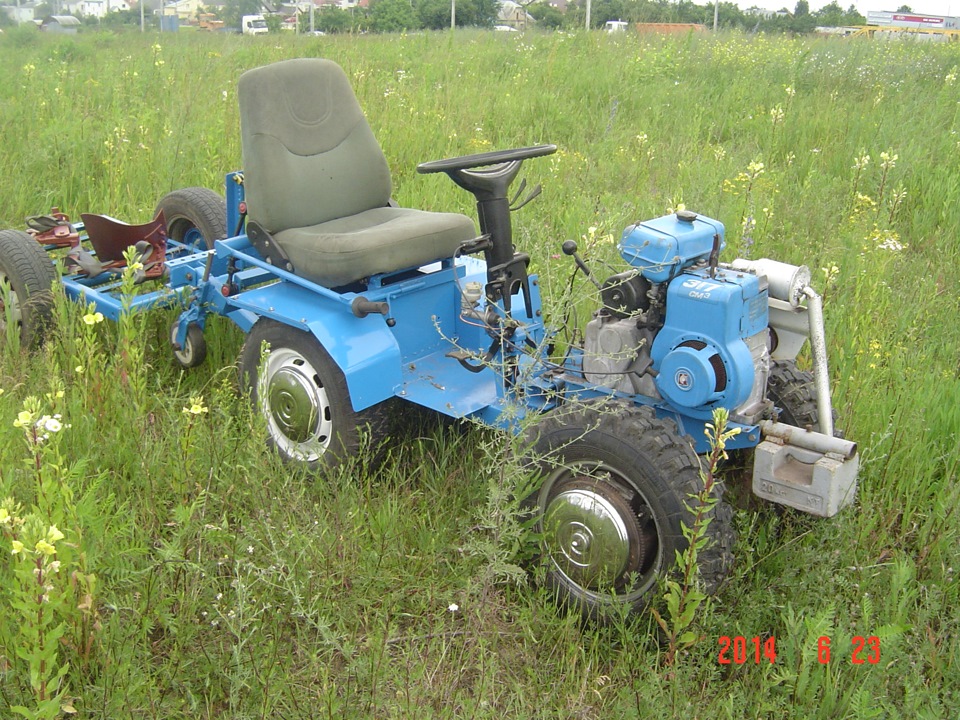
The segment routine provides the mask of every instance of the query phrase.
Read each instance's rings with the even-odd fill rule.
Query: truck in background
[[[268,27],[263,15],[243,15],[241,22],[241,33],[244,35],[257,35],[268,34]]]

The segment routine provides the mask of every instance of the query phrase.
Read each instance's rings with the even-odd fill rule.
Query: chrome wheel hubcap
[[[639,576],[650,566],[657,547],[655,532],[645,531],[634,505],[642,502],[641,497],[615,479],[616,473],[604,468],[593,468],[589,474],[565,470],[552,482],[546,482],[541,494],[543,511],[542,527],[544,547],[554,567],[570,582],[592,595],[635,592],[643,581]]]
[[[626,571],[630,550],[630,542],[626,525],[609,500],[599,493],[585,488],[574,488],[561,492],[550,501],[545,514],[545,529],[554,560],[565,574],[581,586],[593,588],[613,585]]]
[[[281,349],[270,352],[265,361],[260,391],[262,407],[271,435],[284,452],[297,459],[309,461],[317,459],[328,448],[331,438],[332,425],[327,394],[315,369],[300,353],[289,349]]]

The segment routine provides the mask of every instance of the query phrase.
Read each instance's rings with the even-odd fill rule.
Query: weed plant
[[[668,668],[652,615],[589,627],[555,610],[545,594],[517,579],[497,542],[515,543],[516,534],[496,529],[515,512],[489,496],[525,479],[491,454],[482,434],[405,421],[397,427],[383,469],[305,476],[264,451],[263,429],[235,388],[240,334],[225,321],[208,324],[208,363],[187,374],[175,369],[168,347],[169,312],[105,324],[92,309],[58,301],[56,336],[36,355],[0,350],[0,714],[51,717],[74,708],[82,717],[540,717],[953,717],[960,706],[960,596],[958,592],[960,376],[957,267],[960,262],[959,45],[724,36],[684,37],[457,33],[316,38],[89,34],[64,39],[16,32],[0,37],[0,226],[15,227],[52,206],[145,222],[164,193],[186,186],[222,187],[223,173],[241,166],[235,81],[243,70],[283,58],[325,55],[344,66],[388,158],[401,205],[473,213],[468,196],[443,178],[416,176],[417,162],[491,149],[553,141],[561,150],[524,168],[545,194],[515,217],[516,244],[532,255],[551,319],[572,336],[596,302],[573,271],[559,244],[573,238],[598,273],[621,266],[615,245],[623,226],[682,205],[727,223],[727,260],[739,253],[809,264],[825,297],[835,403],[845,432],[860,443],[863,468],[856,505],[826,522],[746,501],[735,516],[740,538],[737,569]],[[721,636],[776,638],[776,662],[717,663]],[[879,663],[853,664],[857,636],[879,638]],[[831,660],[821,663],[822,637],[830,640]]]

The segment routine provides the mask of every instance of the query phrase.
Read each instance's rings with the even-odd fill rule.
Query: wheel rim
[[[194,353],[193,344],[190,339],[189,331],[184,342],[178,351],[175,346],[179,327],[177,322],[174,322],[171,328],[171,343],[174,347],[173,351],[174,355],[181,364],[187,366],[192,362]]]
[[[265,358],[264,369],[258,391],[261,399],[261,408],[266,418],[271,436],[286,454],[298,460],[311,461],[318,459],[329,446],[332,434],[332,424],[328,397],[317,372],[305,357],[296,351],[288,349],[276,349]]]
[[[659,546],[656,526],[643,498],[618,472],[606,466],[596,465],[592,467],[565,468],[547,480],[541,493],[543,544],[553,569],[569,584],[577,588],[578,593],[594,599],[609,597],[611,592],[628,600],[644,593],[655,579],[652,568],[658,565]]]
[[[15,327],[19,327],[22,323],[22,312],[20,306],[19,299],[10,282],[6,274],[0,269],[0,332],[5,332],[7,324],[8,314],[11,322]]]
[[[180,243],[188,247],[199,249],[207,249],[207,244],[203,235],[199,228],[189,220],[182,218],[176,218],[168,222],[168,227],[169,239]]]

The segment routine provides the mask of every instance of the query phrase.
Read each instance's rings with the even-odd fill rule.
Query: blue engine
[[[763,407],[769,364],[768,341],[768,297],[766,281],[753,274],[717,267],[716,258],[723,246],[723,223],[685,211],[628,227],[619,243],[622,256],[637,270],[629,281],[622,274],[607,281],[621,283],[621,292],[610,296],[635,298],[631,305],[599,311],[587,327],[584,360],[585,373],[589,381],[629,393],[642,394],[664,401],[688,415],[708,419],[714,407],[722,406],[747,417]]]
[[[751,398],[760,369],[764,386],[766,381],[768,307],[767,292],[755,275],[720,270],[712,278],[709,269],[686,270],[671,280],[667,290],[665,323],[657,335],[651,351],[654,369],[658,371],[656,385],[661,394],[674,405],[692,409],[712,410],[716,406],[739,409]]]

